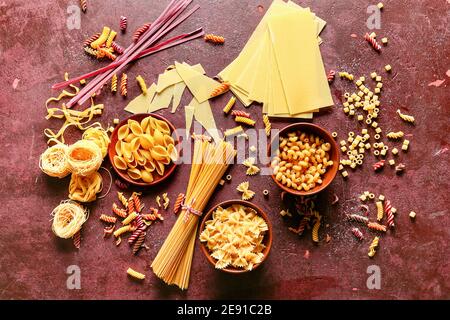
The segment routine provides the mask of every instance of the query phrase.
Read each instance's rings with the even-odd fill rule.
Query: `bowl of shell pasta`
[[[174,171],[176,167],[176,162],[179,156],[178,144],[179,140],[174,127],[168,120],[161,116],[156,114],[136,114],[124,120],[117,125],[111,136],[111,141],[108,151],[108,155],[113,168],[120,177],[131,184],[142,187],[151,186],[161,182],[168,178]]]

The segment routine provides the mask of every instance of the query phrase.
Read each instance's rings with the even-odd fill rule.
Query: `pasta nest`
[[[88,176],[92,174],[97,171],[100,167],[103,160],[102,151],[98,145],[94,142],[90,140],[80,140],[68,147],[67,154],[67,161],[72,173],[83,176]]]
[[[53,219],[52,226],[53,231],[58,237],[66,239],[73,237],[75,233],[79,231],[86,220],[88,219],[89,213],[88,209],[77,203],[71,200],[65,200],[60,203],[52,212]]]
[[[83,176],[72,174],[71,179],[69,186],[69,198],[76,201],[83,202],[91,202],[96,200],[96,194],[101,192],[103,184],[101,175],[97,172],[95,172],[89,176]]]
[[[54,177],[63,178],[67,176],[71,172],[67,162],[67,154],[68,146],[62,143],[58,143],[48,148],[45,152],[41,154],[39,161],[39,166],[42,171],[48,175]]]
[[[82,139],[92,141],[101,149],[102,156],[103,158],[106,156],[110,142],[110,139],[107,132],[101,127],[91,127],[86,130],[83,134]]]

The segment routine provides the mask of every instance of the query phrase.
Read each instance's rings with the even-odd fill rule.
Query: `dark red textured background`
[[[112,202],[116,201],[115,186],[107,197],[91,205],[91,216],[83,228],[82,247],[78,252],[69,241],[58,240],[51,232],[50,212],[67,194],[69,178],[59,181],[42,174],[38,167],[38,157],[47,146],[42,131],[47,127],[58,128],[60,121],[45,121],[44,100],[57,93],[50,90],[50,85],[60,81],[65,70],[74,76],[95,69],[101,64],[84,54],[81,44],[84,39],[107,25],[117,29],[120,15],[128,16],[129,26],[127,33],[118,35],[118,43],[127,44],[134,29],[145,22],[153,20],[162,10],[167,1],[89,1],[88,14],[82,14],[81,30],[68,30],[66,26],[67,6],[79,1],[29,1],[9,0],[0,2],[0,117],[1,153],[0,292],[1,299],[217,299],[221,298],[370,299],[450,298],[448,183],[449,143],[449,46],[448,21],[450,4],[444,0],[414,1],[386,1],[378,34],[389,38],[389,44],[378,56],[361,38],[366,31],[367,7],[372,1],[299,1],[300,5],[307,6],[329,23],[321,36],[324,41],[321,49],[326,69],[346,70],[360,76],[376,70],[385,77],[379,125],[386,131],[402,130],[409,134],[410,151],[398,157],[408,166],[405,175],[397,177],[390,167],[375,175],[369,165],[376,160],[368,157],[363,169],[352,172],[346,182],[339,176],[320,197],[320,209],[328,226],[321,229],[319,246],[312,243],[309,231],[302,239],[287,230],[290,222],[279,217],[279,191],[268,175],[250,178],[251,185],[258,194],[253,201],[267,210],[274,227],[274,241],[270,256],[261,268],[242,276],[228,275],[212,269],[199,249],[195,251],[190,288],[184,292],[166,285],[152,274],[149,266],[176,219],[172,212],[165,213],[165,222],[151,226],[147,240],[150,250],[133,257],[126,243],[116,248],[110,239],[102,239],[102,225],[98,220],[100,213],[109,213]],[[127,70],[130,80],[140,73],[150,83],[157,80],[157,75],[176,60],[202,64],[210,76],[217,74],[238,55],[271,1],[195,1],[203,7],[175,31],[189,31],[201,25],[208,32],[226,36],[226,45],[214,47],[199,40],[162,52],[131,65]],[[382,237],[379,251],[373,260],[367,257],[368,240],[360,244],[350,235],[350,224],[344,221],[344,214],[358,211],[358,195],[365,190],[386,194],[398,211],[395,230]],[[340,97],[345,90],[354,90],[350,84],[337,80],[331,88],[337,106],[315,118],[313,122],[338,133],[341,137],[350,130],[358,130],[358,124],[346,118],[340,109]],[[140,91],[134,81],[130,81],[128,100],[105,94],[97,101],[105,104],[105,113],[98,119],[104,124],[128,115],[122,108]],[[186,188],[189,166],[181,166],[167,183],[151,190],[143,198],[147,206],[154,205],[154,195],[167,191],[172,199]],[[234,187],[245,178],[243,166],[237,165],[230,170],[234,180],[213,196],[209,205],[238,196]],[[66,285],[66,267],[74,264],[81,267],[81,290],[67,290]],[[378,265],[381,270],[381,290],[369,290],[366,286],[368,265]],[[229,95],[217,99],[212,103],[219,128],[230,128],[234,120],[222,116],[221,110]],[[145,271],[147,278],[142,285],[129,280],[124,272],[129,266]],[[418,124],[414,127],[401,122],[394,113],[397,108],[414,115]],[[174,116],[168,110],[160,111],[178,127],[184,126],[184,115],[181,108]],[[70,143],[80,138],[80,132],[71,129],[66,137]],[[381,68],[388,63],[393,67],[392,75],[386,75]],[[412,209],[418,213],[416,222],[411,222],[407,215]],[[261,125],[259,105],[250,107]],[[439,88],[427,85],[437,79],[446,80]],[[336,206],[329,205],[335,193],[341,199]],[[265,200],[261,193],[267,187],[270,191],[270,200]],[[190,101],[189,93],[184,95],[182,105]],[[274,128],[281,128],[286,122],[274,122]],[[367,239],[375,236],[363,229]],[[14,79],[19,79],[17,87],[13,88]],[[324,242],[327,233],[332,239]],[[309,250],[309,260],[303,256]],[[372,217],[375,209],[371,204]]]

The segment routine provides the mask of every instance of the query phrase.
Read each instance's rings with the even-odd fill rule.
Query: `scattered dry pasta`
[[[225,137],[229,137],[237,135],[243,133],[244,131],[242,126],[239,126],[232,128],[225,131],[224,133]]]
[[[225,93],[230,89],[230,84],[226,82],[225,82],[221,84],[218,87],[212,91],[210,95],[211,98],[216,97]]]
[[[200,235],[200,239],[210,251],[212,256],[216,261],[215,268],[220,269],[228,267],[242,268],[246,270],[252,270],[256,265],[261,263],[264,256],[263,251],[266,247],[264,244],[265,233],[268,229],[267,222],[252,209],[241,205],[232,205],[226,208],[219,207],[214,212],[211,220],[206,221],[205,228]]]
[[[236,116],[235,119],[236,122],[245,124],[249,126],[254,126],[256,122],[255,120],[245,117],[241,116]]]
[[[255,194],[255,192],[249,189],[249,183],[250,182],[246,181],[241,183],[237,186],[237,191],[241,192],[242,194],[242,200],[249,200],[253,198]]]
[[[207,34],[204,37],[204,39],[206,42],[210,42],[214,44],[224,44],[225,40],[225,38],[221,36],[219,36],[212,34]]]
[[[171,130],[166,122],[155,118],[151,116],[147,116],[140,123],[134,120],[130,120],[118,130],[118,140],[115,146],[116,154],[113,159],[114,164],[116,168],[127,173],[130,178],[137,181],[141,180],[147,183],[154,182],[155,176],[163,176],[165,171],[165,167],[173,161],[177,161],[178,155],[174,140],[171,136]]]
[[[270,136],[271,134],[271,130],[272,126],[270,120],[269,121],[269,116],[266,114],[264,114],[263,117],[263,122],[265,126],[265,131],[267,136]]]
[[[397,131],[399,132],[389,132],[387,135],[388,138],[393,139],[399,139],[403,137],[404,135],[405,134],[401,131]]]
[[[413,116],[404,114],[399,110],[401,109],[397,109],[397,111],[396,111],[400,118],[406,122],[413,123],[415,122],[415,118]]]
[[[140,87],[143,94],[144,95],[148,94],[147,93],[147,86],[144,79],[141,75],[138,75],[136,78],[137,81]]]
[[[376,248],[378,247],[379,243],[379,237],[375,237],[372,242],[370,246],[369,245],[369,249],[368,256],[370,257],[374,257],[376,253]]]
[[[259,167],[255,165],[256,159],[252,157],[248,158],[249,159],[244,160],[243,165],[247,167],[246,175],[252,176],[257,174],[260,172],[260,168]]]
[[[224,108],[223,111],[226,114],[228,114],[233,107],[236,101],[236,98],[233,96],[232,96]]]
[[[145,279],[145,275],[131,268],[128,268],[127,270],[127,274],[132,277],[139,280],[143,280]]]

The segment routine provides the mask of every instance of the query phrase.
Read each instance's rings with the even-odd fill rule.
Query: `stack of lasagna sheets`
[[[320,108],[331,106],[333,103],[319,47],[322,41],[319,36],[326,23],[307,8],[303,8],[292,2],[285,2],[281,0],[275,0],[269,8],[238,57],[218,75],[222,80],[230,83],[232,91],[245,106],[249,106],[253,101],[263,103],[263,112],[271,117],[306,118],[312,118],[314,112],[318,112]]]

